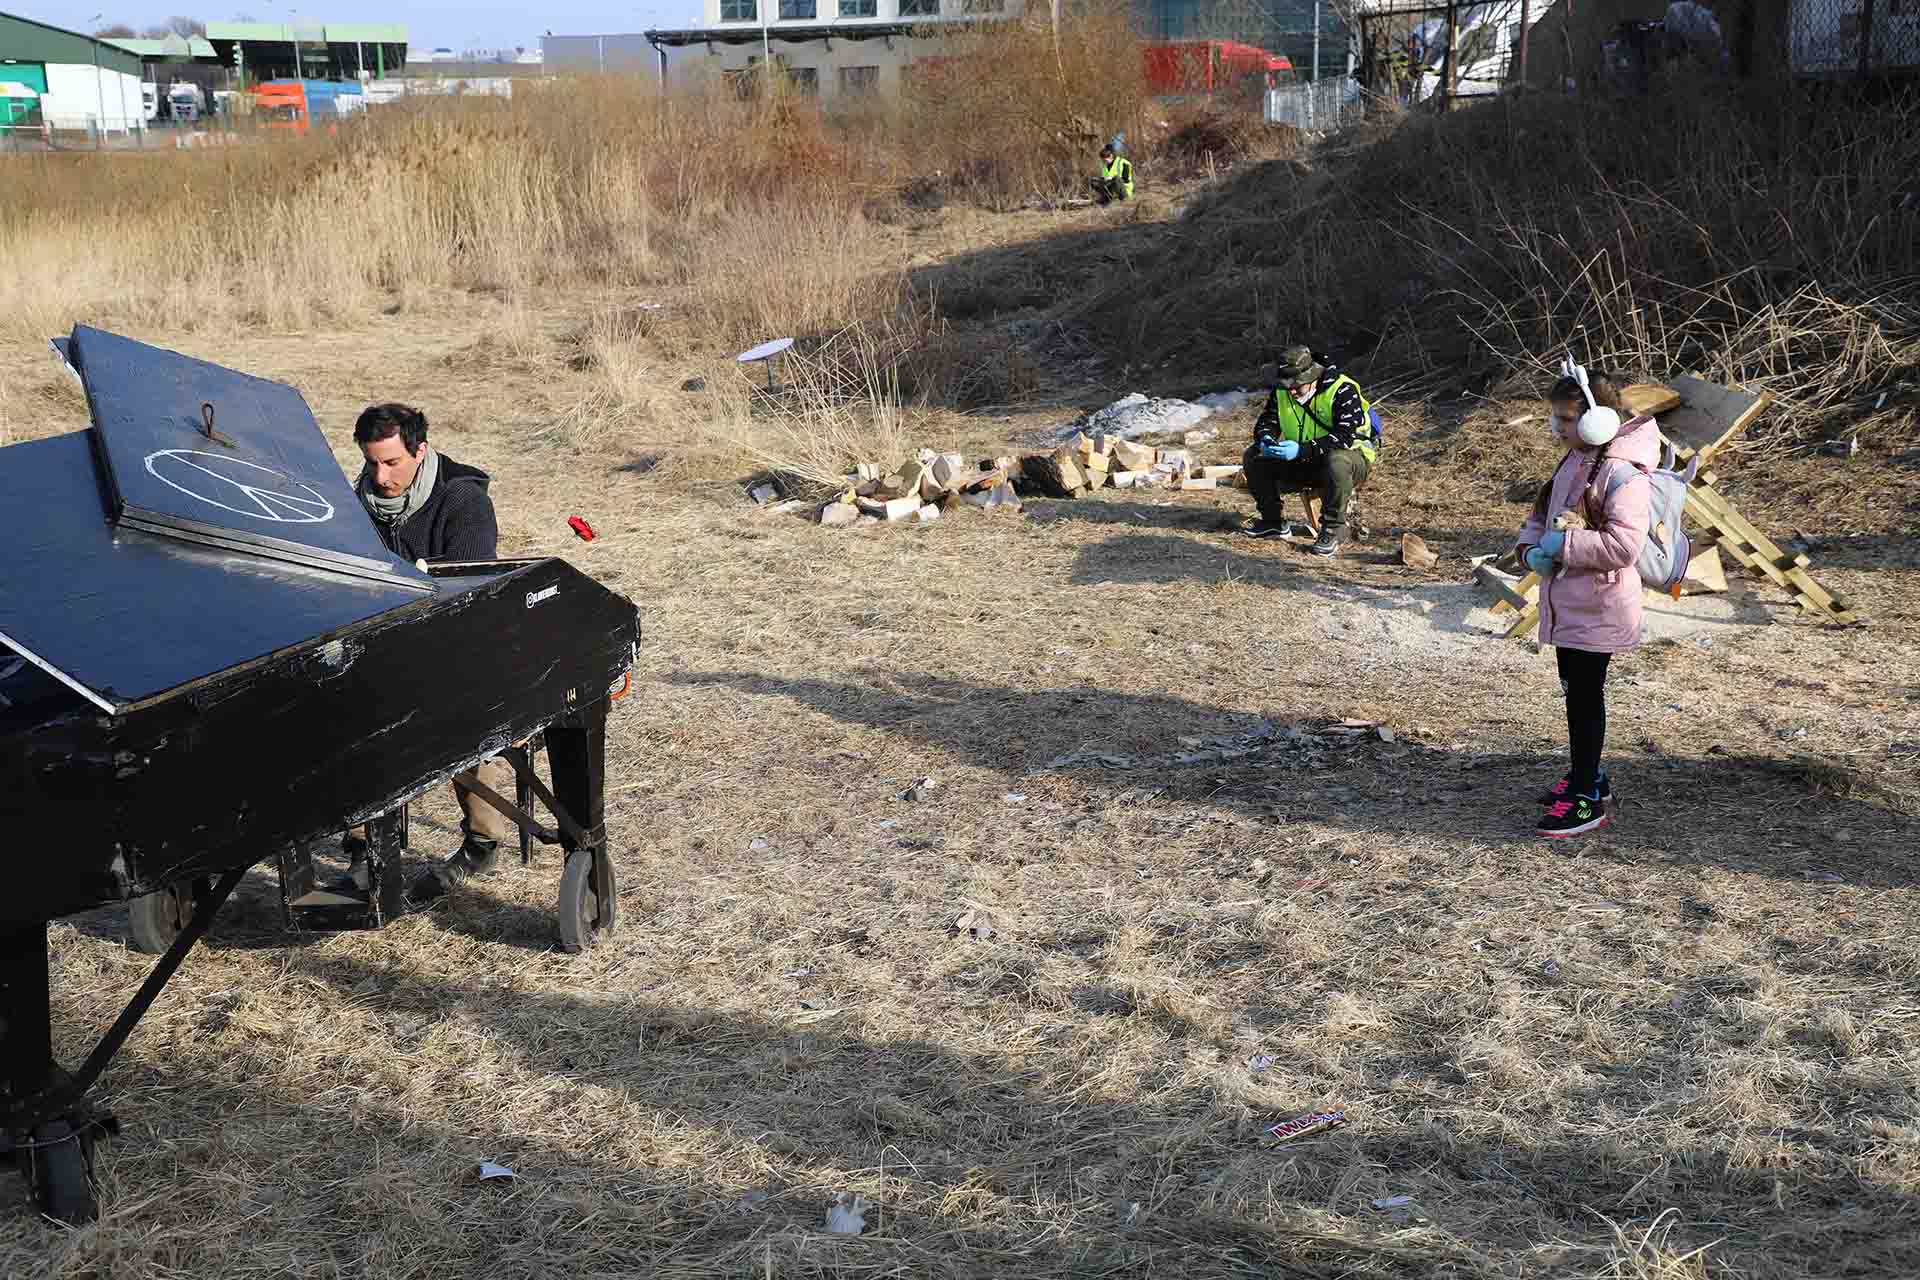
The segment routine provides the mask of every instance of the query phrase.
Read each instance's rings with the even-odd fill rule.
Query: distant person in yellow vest
[[[1114,200],[1126,201],[1132,197],[1134,189],[1133,165],[1128,158],[1117,156],[1113,146],[1110,142],[1100,150],[1101,175],[1088,180],[1098,204],[1105,205]]]
[[[1242,532],[1255,538],[1280,537],[1294,531],[1284,517],[1284,493],[1317,493],[1322,497],[1321,528],[1303,527],[1301,531],[1317,538],[1310,550],[1321,557],[1333,556],[1343,541],[1348,505],[1355,490],[1366,480],[1377,459],[1380,435],[1377,417],[1353,380],[1305,346],[1293,346],[1281,353],[1275,387],[1254,429],[1254,440],[1242,459],[1247,483],[1260,513]]]

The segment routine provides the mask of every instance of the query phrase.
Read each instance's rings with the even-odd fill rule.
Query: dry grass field
[[[1124,494],[844,533],[752,507],[741,482],[809,439],[991,451],[1132,390],[1166,391],[1257,367],[1271,333],[1190,353],[1112,336],[1151,333],[1151,310],[1061,281],[1159,272],[1219,187],[1160,187],[1144,210],[850,210],[834,226],[739,217],[768,235],[734,259],[663,219],[661,261],[601,280],[355,277],[348,307],[255,315],[239,304],[170,324],[150,300],[49,304],[0,336],[0,439],[84,428],[85,409],[43,340],[81,318],[299,387],[351,466],[351,419],[374,399],[420,404],[445,452],[490,471],[507,554],[562,554],[640,605],[641,666],[610,727],[609,815],[622,883],[619,933],[586,956],[556,951],[551,853],[372,934],[288,935],[267,873],[253,873],[102,1081],[124,1130],[101,1154],[103,1220],[70,1230],[34,1217],[15,1179],[0,1182],[0,1269],[12,1277],[1112,1276],[1877,1279],[1920,1274],[1920,466],[1895,433],[1903,365],[1869,353],[1867,374],[1897,391],[1852,459],[1795,446],[1824,433],[1790,416],[1719,466],[1725,488],[1764,530],[1812,537],[1814,573],[1872,620],[1840,632],[1754,579],[1614,668],[1608,754],[1621,802],[1612,828],[1571,844],[1532,839],[1532,795],[1561,772],[1566,733],[1550,654],[1479,632],[1467,556],[1503,549],[1525,511],[1508,491],[1552,466],[1537,408],[1507,382],[1470,397],[1438,367],[1384,366],[1391,449],[1361,508],[1372,534],[1329,562],[1228,534],[1243,494]],[[56,1039],[79,1057],[146,974],[115,909],[55,924]],[[730,353],[779,331],[819,336],[858,319],[863,328],[794,368],[857,384],[888,351],[920,393],[767,409]],[[455,811],[441,790],[415,806],[416,853],[452,849]],[[1280,1146],[1266,1125],[1338,1107],[1346,1127]],[[827,1234],[826,1207],[841,1192],[868,1201],[862,1235]],[[1431,572],[1395,564],[1398,533],[1418,531],[1444,558]],[[803,316],[779,300],[819,295],[809,271],[841,301]],[[1253,415],[1241,414],[1210,450],[1236,458]],[[1388,735],[1327,733],[1345,718],[1384,725]],[[512,1166],[517,1180],[477,1182],[480,1160]]]

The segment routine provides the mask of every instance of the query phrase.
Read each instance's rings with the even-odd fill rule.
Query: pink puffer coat
[[[1591,527],[1568,531],[1560,559],[1565,576],[1557,572],[1541,582],[1539,641],[1544,645],[1610,653],[1636,648],[1641,639],[1643,588],[1636,565],[1650,522],[1651,485],[1636,467],[1657,468],[1662,453],[1656,420],[1645,415],[1627,422],[1605,451],[1606,459],[1595,468],[1601,449],[1570,448],[1553,475],[1546,514],[1532,513],[1521,529],[1518,541],[1520,555],[1539,543],[1559,513],[1579,506]],[[1612,477],[1622,467],[1634,473],[1601,505]],[[1591,491],[1591,513],[1581,503]]]

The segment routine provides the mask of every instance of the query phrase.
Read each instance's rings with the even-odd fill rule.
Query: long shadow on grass
[[[939,678],[875,673],[872,684],[780,679],[739,672],[691,672],[667,676],[669,683],[733,689],[748,695],[787,699],[849,724],[911,739],[1006,773],[1055,772],[1117,785],[1162,787],[1170,798],[1286,824],[1308,820],[1377,835],[1428,838],[1438,834],[1494,845],[1536,841],[1534,795],[1565,768],[1564,755],[1512,750],[1495,743],[1472,755],[1413,742],[1314,733],[1345,712],[1288,703],[1285,685],[1273,687],[1278,713],[1306,727],[1301,739],[1282,738],[1247,755],[1182,763],[1180,737],[1229,738],[1254,728],[1247,717],[1176,696],[1071,688],[1027,691]],[[1892,888],[1916,881],[1911,849],[1920,846],[1911,800],[1841,766],[1805,757],[1752,755],[1738,743],[1700,743],[1698,756],[1665,754],[1648,739],[1629,747],[1620,724],[1606,761],[1620,795],[1614,826],[1581,842],[1583,855],[1653,865],[1715,865],[1792,880],[1833,876],[1858,884]],[[1089,741],[1128,765],[1119,769],[1082,753]]]
[[[442,1093],[404,1099],[315,1085],[285,1040],[210,1024],[207,1055],[142,1055],[138,1039],[109,1077],[110,1092],[141,1089],[144,1109],[121,1108],[126,1132],[107,1149],[120,1196],[165,1195],[168,1178],[238,1197],[252,1238],[286,1239],[344,1266],[374,1250],[386,1275],[733,1274],[1095,1277],[1162,1274],[1173,1258],[1189,1277],[1493,1277],[1551,1243],[1591,1252],[1595,1264],[1550,1274],[1597,1275],[1614,1221],[1646,1223],[1669,1206],[1680,1211],[1674,1251],[1720,1242],[1714,1255],[1759,1277],[1905,1275],[1920,1243],[1920,1201],[1859,1174],[1876,1143],[1860,1125],[1778,1133],[1778,1167],[1754,1167],[1737,1140],[1641,1148],[1621,1140],[1499,1140],[1484,1135],[1498,1092],[1399,1068],[1349,1128],[1277,1149],[1260,1135],[1276,1114],[1233,1100],[1234,1088],[1183,1082],[1179,1023],[1148,1099],[1113,1098],[1096,1085],[1103,1064],[1041,1049],[975,1053],[926,1038],[879,1038],[713,1008],[496,986],[424,971],[374,973],[352,956],[309,951],[290,956],[286,979],[317,983],[376,1019],[416,1069],[446,1076]],[[451,1019],[543,1081],[533,1133],[504,1118],[526,1100],[496,1097],[421,1040]],[[1639,1048],[1646,1072],[1621,1079],[1610,1101],[1625,1110],[1663,1105],[1675,1075],[1695,1074],[1687,1023],[1675,1018],[1667,1035]],[[652,1131],[604,1152],[605,1127],[564,1142],[607,1089],[659,1118]],[[884,1186],[858,1243],[821,1238],[824,1202],[849,1183]],[[156,1228],[181,1233],[169,1264],[210,1275],[219,1258],[197,1256],[189,1212],[159,1198],[136,1211]],[[472,1186],[481,1157],[515,1167],[517,1187]],[[1156,1016],[1123,1000],[1077,1019]],[[1431,1055],[1435,1034],[1407,1031],[1409,1061]],[[1374,1211],[1371,1196],[1411,1194],[1411,1211]],[[1898,1096],[1854,1106],[1898,1124]],[[1433,1225],[1401,1243],[1386,1239],[1414,1214]],[[244,1151],[238,1126],[278,1136]],[[994,991],[1012,1004],[1034,999],[1017,983]],[[226,1137],[195,1122],[208,1114],[230,1118]],[[1287,1105],[1310,1110],[1326,1100],[1303,1095]]]
[[[207,1054],[143,1055],[137,1036],[100,1090],[125,1127],[98,1157],[108,1168],[108,1207],[137,1215],[143,1228],[173,1232],[167,1265],[205,1276],[224,1269],[193,1209],[222,1194],[247,1221],[247,1242],[285,1241],[285,1272],[392,1276],[733,1275],[1143,1276],[1174,1255],[1186,1276],[1306,1279],[1491,1275],[1452,1243],[1415,1247],[1278,1227],[1216,1210],[1198,1190],[1169,1197],[1161,1177],[1170,1148],[1196,1169],[1252,1140],[1252,1126],[1193,1094],[1170,1108],[1093,1103],[1042,1087],[1052,1070],[918,1040],[874,1041],[709,1009],[501,989],[429,974],[373,973],[355,958],[307,950],[289,957],[288,977],[327,985],[342,1001],[376,1013],[395,1047],[426,1074],[456,1069],[422,1043],[450,1018],[505,1048],[516,1063],[542,1080],[533,1132],[500,1117],[525,1104],[454,1077],[435,1095],[395,1100],[296,1056],[300,1040],[327,1048],[324,1027],[285,1032],[264,1041],[227,1023],[218,1000],[194,1017]],[[590,1112],[608,1089],[656,1113],[653,1130],[630,1138],[592,1130]],[[825,1205],[849,1183],[876,1191],[858,1242],[824,1236]],[[21,1182],[0,1181],[0,1212],[13,1215],[14,1248],[35,1248]],[[474,1184],[480,1159],[514,1168],[518,1183]],[[1106,1201],[1111,1195],[1153,1206],[1137,1223],[1123,1223]],[[1096,1193],[1081,1175],[1090,1162],[1118,1162]],[[227,1240],[240,1274],[261,1258]],[[594,1133],[591,1144],[561,1140],[567,1131]]]

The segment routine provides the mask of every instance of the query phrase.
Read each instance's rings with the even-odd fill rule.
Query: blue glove
[[[1547,553],[1550,558],[1557,559],[1561,557],[1566,541],[1566,532],[1557,530],[1547,532],[1543,535],[1538,545],[1539,549]]]
[[[1260,443],[1260,451],[1263,457],[1272,458],[1284,461],[1292,461],[1298,458],[1301,448],[1299,442],[1288,440],[1276,441],[1264,437]]]
[[[1534,573],[1543,578],[1550,576],[1555,566],[1555,558],[1542,547],[1536,546],[1528,549],[1525,556],[1526,566]]]

